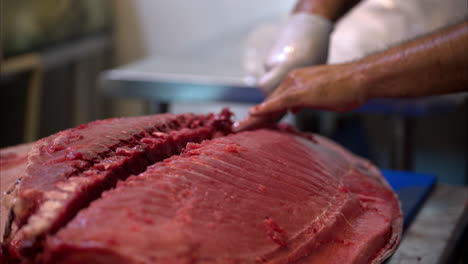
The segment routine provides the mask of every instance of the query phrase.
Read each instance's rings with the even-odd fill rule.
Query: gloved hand
[[[332,23],[328,20],[320,16],[301,12],[292,15],[285,26],[279,34],[275,44],[274,44],[269,56],[265,62],[266,73],[260,79],[258,84],[264,93],[269,94],[278,86],[289,71],[295,68],[305,66],[325,63],[327,58],[329,39],[332,29]]]

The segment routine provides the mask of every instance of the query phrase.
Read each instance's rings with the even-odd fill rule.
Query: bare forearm
[[[468,21],[448,29],[390,49],[355,62],[299,68],[289,73],[287,77],[275,91],[262,103],[250,109],[250,116],[245,120],[236,124],[234,129],[238,131],[260,127],[266,123],[270,123],[280,118],[290,109],[310,108],[337,111],[349,111],[357,108],[373,98],[389,98],[426,96],[468,90]]]
[[[389,98],[408,97],[427,96],[460,91],[468,89],[468,21],[422,38],[390,49],[386,51],[369,57],[357,62],[358,74],[362,81],[368,98]]]
[[[330,20],[331,21],[335,21],[339,19],[343,15],[359,2],[361,0],[300,0],[296,5],[292,13],[305,12],[321,16]]]

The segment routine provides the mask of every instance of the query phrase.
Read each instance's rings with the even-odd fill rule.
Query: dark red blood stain
[[[345,186],[341,186],[339,189],[340,191],[344,193],[348,193],[349,191],[347,187]]]
[[[79,126],[75,128],[78,129],[80,130],[85,128],[88,127],[88,124],[81,124],[83,125],[79,125]]]
[[[284,229],[283,229],[278,225],[276,221],[268,217],[264,220],[263,221],[264,226],[265,226],[268,238],[272,240],[274,242],[282,247],[287,247],[287,243],[286,238],[287,235]]]
[[[233,115],[233,113],[227,108],[223,108],[221,112],[220,113],[215,115],[215,120],[229,121]]]
[[[315,228],[313,228],[309,230],[309,234],[316,234],[318,232],[317,228],[313,227]]]
[[[223,132],[228,133],[232,132],[232,124],[230,120],[233,115],[233,114],[228,108],[224,108],[221,112],[221,113],[215,115],[215,120],[218,121],[213,124],[216,129]]]

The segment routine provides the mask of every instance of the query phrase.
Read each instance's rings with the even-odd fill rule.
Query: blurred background
[[[2,125],[0,147],[36,140],[61,130],[94,120],[111,117],[140,115],[168,111],[176,113],[187,112],[206,113],[229,105],[239,120],[246,115],[248,107],[261,100],[262,96],[243,67],[252,53],[263,54],[268,48],[268,44],[296,1],[270,1],[264,0],[242,1],[214,0],[197,1],[125,0],[1,0],[1,105]],[[321,133],[336,140],[358,154],[367,157],[381,167],[407,170],[436,175],[440,182],[468,184],[468,107],[465,93],[450,96],[395,102],[374,102],[355,112],[340,114],[318,111],[303,111],[296,117],[287,116],[286,121],[294,123],[301,129]],[[432,0],[368,0],[362,2],[336,25],[329,52],[329,63],[338,63],[355,59],[408,39],[430,32],[466,18],[468,8],[465,0],[436,1]]]

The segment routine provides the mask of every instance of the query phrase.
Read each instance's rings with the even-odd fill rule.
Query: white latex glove
[[[332,23],[323,17],[306,13],[296,13],[291,16],[285,26],[280,32],[272,49],[268,57],[265,62],[266,73],[260,79],[258,83],[259,87],[267,94],[271,93],[281,82],[288,72],[294,68],[325,63],[327,58],[329,39],[332,29]]]
[[[328,60],[328,64],[342,63],[356,60],[377,52],[381,51],[398,44],[436,31],[449,25],[452,25],[463,20],[468,14],[467,4],[466,0],[451,0],[447,1],[433,0],[367,0],[362,1],[335,24],[333,33],[330,39],[330,44]]]

